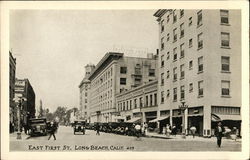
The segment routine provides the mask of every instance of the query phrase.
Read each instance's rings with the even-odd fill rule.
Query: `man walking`
[[[97,123],[96,128],[96,135],[100,135],[100,128],[99,123]]]
[[[217,146],[220,147],[221,147],[222,138],[224,133],[224,132],[221,122],[218,122],[218,125],[215,130],[215,135],[217,138]]]
[[[56,123],[50,122],[52,123],[48,126],[49,134],[50,134],[48,139],[49,141],[52,135],[53,135],[54,140],[56,140],[55,133],[57,131],[57,127]]]
[[[136,123],[135,127],[137,139],[141,138],[140,137],[141,131],[141,125],[137,124]]]
[[[193,126],[190,128],[193,138],[195,138],[196,128],[197,127]]]

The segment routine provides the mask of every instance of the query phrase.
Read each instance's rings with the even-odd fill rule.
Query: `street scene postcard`
[[[77,153],[77,159],[90,159],[94,155],[100,155],[96,159],[108,159],[114,155],[121,159],[131,158],[136,159],[177,158],[186,159],[185,153],[192,153],[192,159],[249,159],[249,112],[248,91],[249,87],[248,46],[248,29],[246,21],[248,10],[245,6],[249,3],[225,2],[219,3],[217,8],[205,8],[205,4],[192,8],[186,8],[188,2],[169,5],[164,3],[151,3],[147,2],[131,3],[133,8],[126,3],[105,3],[104,8],[97,8],[99,3],[80,3],[71,7],[72,2],[67,5],[60,2],[62,8],[53,6],[49,7],[43,3],[37,8],[38,3],[24,5],[13,5],[7,3],[3,3],[10,8],[6,12],[8,21],[3,15],[3,24],[7,22],[7,31],[2,32],[7,38],[7,46],[1,56],[1,73],[6,74],[1,79],[5,87],[5,105],[1,105],[1,113],[3,117],[1,123],[4,144],[0,147],[9,153],[3,155],[3,159],[46,159],[43,153],[52,155],[47,157],[55,160],[57,155],[62,159],[68,159]],[[124,4],[125,8],[119,8],[118,5]]]

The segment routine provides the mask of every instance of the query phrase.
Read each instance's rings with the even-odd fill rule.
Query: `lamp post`
[[[17,105],[17,112],[18,126],[17,139],[22,139],[21,134],[21,108],[23,104],[23,102],[27,100],[26,98],[17,97],[13,99],[16,103]]]
[[[180,108],[182,115],[183,113],[182,126],[182,138],[186,138],[185,125],[185,111],[188,107],[189,106],[184,104],[186,103],[184,101],[180,103],[182,104],[180,105],[179,106],[179,110]]]

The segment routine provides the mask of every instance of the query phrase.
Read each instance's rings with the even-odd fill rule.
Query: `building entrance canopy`
[[[165,116],[161,117],[154,119],[148,122],[151,123],[164,120],[170,117],[168,116]]]
[[[231,120],[237,121],[241,121],[241,116],[239,115],[226,115],[216,114],[212,114],[212,121],[216,122],[216,121]]]

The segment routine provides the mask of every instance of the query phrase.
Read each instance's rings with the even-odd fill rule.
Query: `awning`
[[[170,117],[168,116],[164,116],[162,117],[161,117],[154,119],[148,122],[150,122],[151,123],[159,121],[164,120]]]
[[[129,122],[133,123],[137,122],[141,120],[141,117],[135,117],[137,118],[133,118],[125,122]]]
[[[124,117],[120,116],[115,116],[114,119],[126,119]]]
[[[226,115],[216,114],[212,114],[212,121],[218,121],[229,120],[240,121],[241,120],[241,116],[239,115]]]

